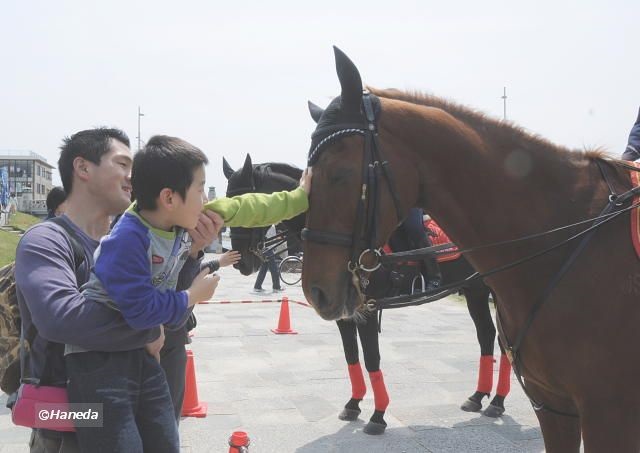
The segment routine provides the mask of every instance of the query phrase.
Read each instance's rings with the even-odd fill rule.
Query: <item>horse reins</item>
[[[325,147],[343,137],[357,134],[363,135],[365,140],[363,157],[362,186],[357,208],[355,225],[352,235],[306,228],[302,229],[302,239],[317,243],[351,248],[351,259],[346,266],[353,276],[352,281],[362,301],[369,280],[359,272],[373,272],[383,264],[434,255],[448,253],[453,244],[449,243],[417,250],[383,255],[376,246],[379,178],[383,174],[395,206],[398,222],[403,220],[393,178],[387,162],[383,157],[378,137],[373,102],[379,102],[375,96],[365,91],[362,100],[367,128],[356,125],[335,126],[314,131],[312,138],[326,134],[309,153],[308,165],[312,167]],[[593,222],[588,228],[546,249],[481,274],[477,272],[463,280],[440,287],[435,290],[411,295],[391,297],[366,301],[367,309],[397,308],[407,306],[420,305],[441,299],[459,290],[474,280],[484,278],[517,266],[557,249],[577,239],[583,238],[549,282],[541,296],[533,306],[525,323],[517,335],[514,343],[510,342],[502,328],[499,305],[496,300],[496,316],[498,331],[518,381],[536,411],[546,410],[557,415],[575,417],[579,415],[557,410],[537,401],[527,391],[522,374],[521,346],[539,310],[550,297],[553,290],[572,266],[594,235],[597,229],[625,212],[638,207],[640,202],[622,209],[624,204],[640,193],[640,185],[618,196],[600,161],[596,162],[609,190],[609,201],[599,216],[570,225],[512,240],[460,250],[462,254],[480,249],[515,243],[549,234],[586,223]],[[378,260],[373,267],[367,267],[361,262],[369,252]],[[627,169],[639,170],[635,167],[625,165]]]

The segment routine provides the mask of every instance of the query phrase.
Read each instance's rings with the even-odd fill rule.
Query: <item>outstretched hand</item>
[[[219,259],[219,267],[223,267],[235,264],[240,261],[241,257],[240,252],[234,250],[230,250],[223,254]]]
[[[310,194],[312,178],[312,169],[311,167],[307,167],[304,171],[301,177],[299,184],[307,194],[308,195]]]

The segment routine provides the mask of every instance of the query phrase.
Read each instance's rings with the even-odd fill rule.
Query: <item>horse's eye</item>
[[[349,180],[353,174],[353,170],[348,168],[342,168],[335,171],[328,175],[329,182],[332,184],[342,183]]]

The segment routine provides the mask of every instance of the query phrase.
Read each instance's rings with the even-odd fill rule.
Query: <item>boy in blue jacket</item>
[[[208,161],[202,151],[179,138],[156,136],[134,157],[131,183],[136,202],[131,205],[107,237],[103,238],[95,254],[95,264],[88,282],[81,288],[88,303],[99,303],[119,311],[132,329],[143,330],[163,325],[180,326],[185,321],[196,302],[211,299],[220,278],[203,270],[186,291],[175,291],[178,275],[190,253],[191,239],[185,230],[195,228],[205,203],[205,166]],[[179,451],[177,427],[165,377],[149,356],[136,351],[109,352],[89,350],[69,343],[66,348],[67,360],[75,370],[69,381],[69,397],[72,402],[102,402],[104,406],[104,428],[77,428],[77,435],[80,446],[85,451]],[[242,198],[217,200],[215,205],[225,217],[242,217],[243,207],[250,205],[254,211],[248,222],[259,224],[270,219],[274,211],[291,218],[307,208],[306,192],[298,191],[273,194],[255,204],[255,193]],[[146,346],[146,351],[158,360],[163,341],[162,336]],[[82,379],[81,367],[88,365],[87,371],[93,374],[93,379]],[[255,210],[256,206],[264,206],[264,210]],[[95,380],[96,369],[101,377]]]

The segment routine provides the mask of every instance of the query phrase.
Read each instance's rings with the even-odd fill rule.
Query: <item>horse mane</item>
[[[579,159],[596,160],[610,159],[605,149],[599,148],[580,150],[574,150],[554,144],[541,136],[527,131],[523,128],[508,121],[494,119],[478,111],[446,99],[415,91],[404,91],[397,89],[379,89],[368,87],[366,88],[378,97],[406,102],[418,105],[437,108],[445,111],[457,119],[471,125],[479,130],[491,131],[501,136],[508,136],[515,141],[526,141],[534,144],[548,151],[560,153],[568,153],[570,157]]]

